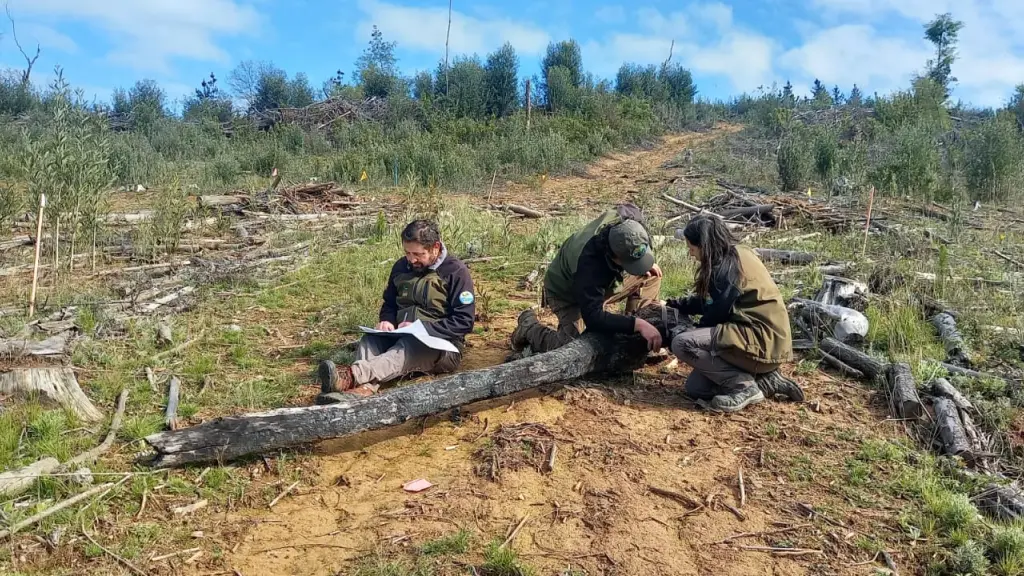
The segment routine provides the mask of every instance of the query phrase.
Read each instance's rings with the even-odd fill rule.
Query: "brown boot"
[[[522,312],[518,318],[517,325],[511,336],[511,345],[514,351],[522,351],[529,345],[529,341],[527,335],[530,328],[538,323],[535,311],[531,308]]]
[[[349,390],[355,386],[355,384],[350,367],[346,366],[339,370],[333,361],[325,360],[320,362],[317,373],[322,393],[327,394],[337,392],[344,392]]]

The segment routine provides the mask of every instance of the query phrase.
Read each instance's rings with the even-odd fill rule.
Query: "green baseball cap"
[[[648,273],[655,264],[655,258],[652,250],[650,237],[645,228],[638,222],[634,220],[627,220],[609,229],[609,242],[611,250],[621,262],[626,272],[635,276],[642,276]]]

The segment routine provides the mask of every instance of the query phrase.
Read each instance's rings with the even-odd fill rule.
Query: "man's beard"
[[[424,270],[427,266],[423,264],[415,263],[411,263],[410,266],[411,266],[413,270],[420,271]]]

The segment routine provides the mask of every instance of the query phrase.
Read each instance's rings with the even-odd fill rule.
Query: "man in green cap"
[[[656,262],[642,212],[633,204],[622,204],[604,213],[565,241],[545,274],[541,305],[550,309],[558,319],[557,331],[539,323],[533,309],[524,310],[512,335],[512,347],[519,353],[528,346],[535,354],[554,350],[578,338],[584,329],[606,333],[637,333],[644,337],[650,350],[657,351],[663,346],[660,332],[648,322],[642,319],[606,311],[605,306],[625,299],[627,315],[648,304],[658,302],[662,273]]]

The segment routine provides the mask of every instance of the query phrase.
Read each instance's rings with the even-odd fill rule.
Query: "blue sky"
[[[816,77],[847,92],[855,82],[863,91],[884,93],[903,86],[931,55],[930,45],[922,38],[923,24],[940,12],[948,11],[965,23],[955,75],[960,79],[953,96],[978,105],[1000,105],[1008,99],[1015,85],[1024,82],[1024,0],[750,0],[712,1],[656,0],[638,3],[619,0],[523,0],[515,2],[453,0],[451,52],[485,54],[508,40],[519,50],[522,77],[536,73],[547,42],[573,37],[581,44],[585,67],[600,77],[612,78],[621,62],[654,63],[664,61],[674,40],[673,59],[692,70],[702,96],[722,98],[789,80],[804,93]],[[398,47],[399,64],[405,74],[434,67],[443,56],[448,4],[445,0],[40,0],[8,0],[21,45],[31,55],[37,42],[43,50],[32,75],[39,85],[51,81],[55,65],[63,66],[65,76],[91,98],[108,99],[112,89],[146,77],[160,82],[172,100],[187,95],[212,71],[225,83],[229,72],[240,60],[269,60],[290,73],[305,72],[316,88],[339,68],[349,74],[375,23]],[[13,41],[9,22],[3,22],[0,65],[21,68],[25,64]]]

